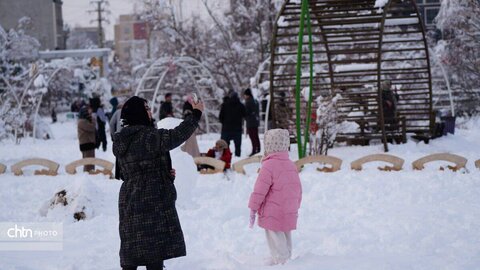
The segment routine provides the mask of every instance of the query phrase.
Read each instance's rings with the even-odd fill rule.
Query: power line
[[[106,17],[111,14],[108,8],[109,6],[109,1],[107,0],[90,0],[90,5],[91,5],[93,9],[88,11],[88,13],[95,13],[97,14],[97,18],[95,20],[91,20],[91,24],[93,22],[97,22],[98,31],[98,43],[100,48],[104,48],[104,33],[102,23],[104,23],[109,24],[110,22]]]

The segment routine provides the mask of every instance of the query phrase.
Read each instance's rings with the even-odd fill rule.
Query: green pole
[[[313,46],[311,26],[311,20],[309,12],[308,0],[302,0],[301,7],[302,8],[300,20],[300,25],[298,41],[297,61],[296,72],[296,119],[297,141],[299,159],[305,156],[307,144],[309,139],[309,128],[311,120],[311,112],[313,92]],[[307,28],[309,39],[309,66],[310,70],[309,91],[309,96],[308,100],[306,121],[305,134],[304,144],[302,143],[301,124],[301,77],[302,73],[301,71],[302,61],[303,39],[304,33],[305,19],[307,19]]]

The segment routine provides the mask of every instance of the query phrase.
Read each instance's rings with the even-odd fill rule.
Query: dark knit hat
[[[152,126],[152,122],[149,117],[145,105],[147,102],[146,100],[137,96],[133,96],[125,102],[122,108],[121,114],[121,118],[124,126],[133,126],[137,125]]]
[[[91,116],[88,110],[88,107],[86,106],[84,106],[80,108],[79,113],[78,115],[79,119],[84,119],[91,120]]]
[[[246,95],[252,97],[252,93],[250,88],[248,88],[244,90],[244,95]]]

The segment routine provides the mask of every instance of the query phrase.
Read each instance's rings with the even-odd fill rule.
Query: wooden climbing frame
[[[428,49],[423,24],[414,0],[389,0],[383,8],[375,7],[376,0],[308,0],[308,9],[311,20],[311,29],[312,39],[311,46],[298,47],[299,33],[303,32],[305,41],[310,37],[308,31],[300,31],[302,4],[296,0],[287,0],[281,9],[273,32],[270,71],[270,88],[272,119],[276,128],[288,128],[293,135],[298,121],[307,123],[307,101],[300,102],[301,115],[296,115],[296,101],[298,97],[297,82],[301,90],[312,85],[313,101],[319,96],[327,98],[340,94],[341,98],[337,104],[338,122],[349,122],[363,126],[363,130],[343,131],[337,135],[337,140],[363,139],[367,141],[374,139],[383,140],[385,151],[388,151],[387,140],[402,135],[403,129],[395,129],[396,123],[386,127],[383,113],[381,89],[382,82],[389,80],[399,96],[396,118],[406,120],[402,123],[406,133],[431,134],[433,129],[432,106],[432,84]],[[296,56],[300,51],[301,75],[297,80],[297,64],[286,61],[288,57]],[[313,84],[310,80],[310,70],[313,65]]]

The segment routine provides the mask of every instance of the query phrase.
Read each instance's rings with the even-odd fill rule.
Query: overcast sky
[[[90,0],[63,0],[63,17],[64,23],[68,24],[72,27],[79,26],[97,26],[96,22],[94,23],[90,23],[91,20],[95,20],[97,15],[95,14],[89,14],[87,11],[96,8],[90,4]],[[111,23],[105,26],[106,40],[113,40],[113,29],[115,22],[121,14],[129,14],[133,12],[134,8],[134,4],[135,0],[109,0],[110,5],[109,9],[111,13],[108,18]]]

